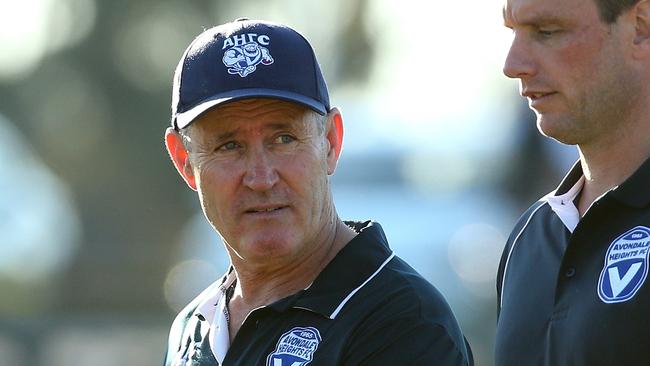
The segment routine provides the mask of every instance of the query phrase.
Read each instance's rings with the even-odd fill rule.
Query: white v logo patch
[[[641,261],[636,263],[632,264],[621,279],[618,267],[612,267],[608,269],[609,278],[613,296],[616,297],[622,292],[639,270],[642,265]]]

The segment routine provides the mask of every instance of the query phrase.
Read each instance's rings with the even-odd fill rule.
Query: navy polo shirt
[[[573,207],[570,193],[579,185],[583,175],[580,164],[576,164],[555,192],[534,204],[521,218],[515,227],[504,250],[498,273],[497,286],[499,309],[496,343],[496,365],[546,365],[551,366],[576,365],[650,365],[650,285],[647,279],[650,248],[650,158],[628,180],[598,198],[582,217],[574,220],[565,214],[565,207]]]
[[[214,351],[215,345],[210,344],[210,331],[216,332],[218,325],[212,324],[197,310],[205,295],[200,295],[178,315],[172,326],[165,365],[169,366],[182,365],[264,365],[272,366],[329,365],[473,365],[471,352],[448,305],[441,294],[412,268],[391,251],[379,223],[369,222],[346,222],[359,234],[346,245],[324,269],[307,289],[271,304],[254,310],[248,315],[225,355],[219,355],[223,360],[219,363]],[[223,285],[228,275],[211,287]]]

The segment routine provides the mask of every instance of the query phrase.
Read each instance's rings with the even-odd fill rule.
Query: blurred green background
[[[531,202],[552,189],[576,156],[573,150],[540,138],[535,130],[534,119],[517,93],[517,85],[501,75],[501,64],[508,50],[509,32],[502,27],[500,0],[447,2],[349,0],[311,1],[288,0],[192,1],[0,0],[0,365],[156,365],[162,362],[168,329],[177,310],[221,274],[227,263],[217,235],[205,224],[193,192],[186,188],[167,158],[161,138],[169,122],[172,72],[187,44],[205,28],[240,17],[259,18],[286,23],[303,33],[313,44],[329,85],[332,102],[343,110],[346,128],[344,153],[333,181],[337,208],[344,219],[375,219],[383,225],[393,248],[440,289],[451,304],[473,348],[478,365],[492,365],[496,304],[494,279],[499,256],[514,221]]]

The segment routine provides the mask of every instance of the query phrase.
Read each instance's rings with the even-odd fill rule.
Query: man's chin
[[[294,238],[291,237],[286,231],[282,232],[275,230],[271,230],[265,231],[256,232],[255,235],[248,236],[242,243],[240,250],[242,255],[252,259],[255,258],[258,260],[273,260],[273,258],[279,258],[288,256],[295,250],[297,245]]]
[[[539,115],[538,113],[537,118],[537,128],[542,135],[555,140],[563,144],[570,145],[574,145],[578,143],[570,128],[570,122],[566,122],[566,118],[562,119],[549,114]]]

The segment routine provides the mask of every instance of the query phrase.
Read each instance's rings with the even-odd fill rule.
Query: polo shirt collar
[[[225,296],[226,290],[235,282],[236,278],[234,271],[233,272],[232,266],[227,273],[221,278],[219,285],[212,285],[206,292],[203,300],[197,306],[196,310],[206,321],[212,322],[214,318],[220,299]]]
[[[560,194],[556,194],[552,193],[546,196],[545,198],[551,208],[560,219],[568,230],[573,233],[580,219],[579,211],[574,202],[576,198],[583,188],[584,182],[584,176],[581,176],[567,192]]]
[[[346,221],[345,223],[358,233],[348,244],[344,246],[329,264],[321,272],[309,287],[295,294],[275,302],[266,307],[282,313],[290,308],[300,308],[317,313],[327,318],[334,319],[349,300],[358,291],[380,272],[389,261],[394,257],[381,226],[377,223],[370,220],[363,222]],[[234,272],[232,266],[217,284],[206,290],[206,295],[197,308],[197,313],[210,323],[214,322],[220,303],[224,299],[226,290],[235,280]]]
[[[581,164],[579,159],[573,166],[563,179],[558,187],[552,194],[554,196],[561,196],[569,192],[584,175],[582,169]]]
[[[639,208],[643,208],[650,205],[650,158],[648,158],[627,180],[613,190],[612,195],[618,200],[629,206]]]
[[[327,318],[334,319],[350,299],[382,270],[387,263],[394,257],[394,253],[390,250],[387,240],[381,227],[378,223],[370,221],[364,222],[345,222],[358,233],[335,257],[321,272],[308,288],[268,306],[272,309],[281,312],[294,308],[305,309],[321,315]]]
[[[228,273],[223,276],[218,285],[212,285],[206,291],[204,300],[199,303],[194,314],[202,321],[206,321],[208,325],[207,327],[200,326],[201,338],[205,337],[209,333],[210,341],[209,343],[212,353],[217,361],[222,364],[230,345],[228,319],[228,314],[226,300],[226,290],[235,282],[236,277],[232,267],[228,270]]]
[[[648,158],[632,175],[621,184],[611,189],[611,195],[617,200],[629,206],[639,208],[643,208],[650,205],[650,158]],[[580,161],[577,161],[562,181],[553,195],[558,196],[565,194],[576,184],[583,175]]]

